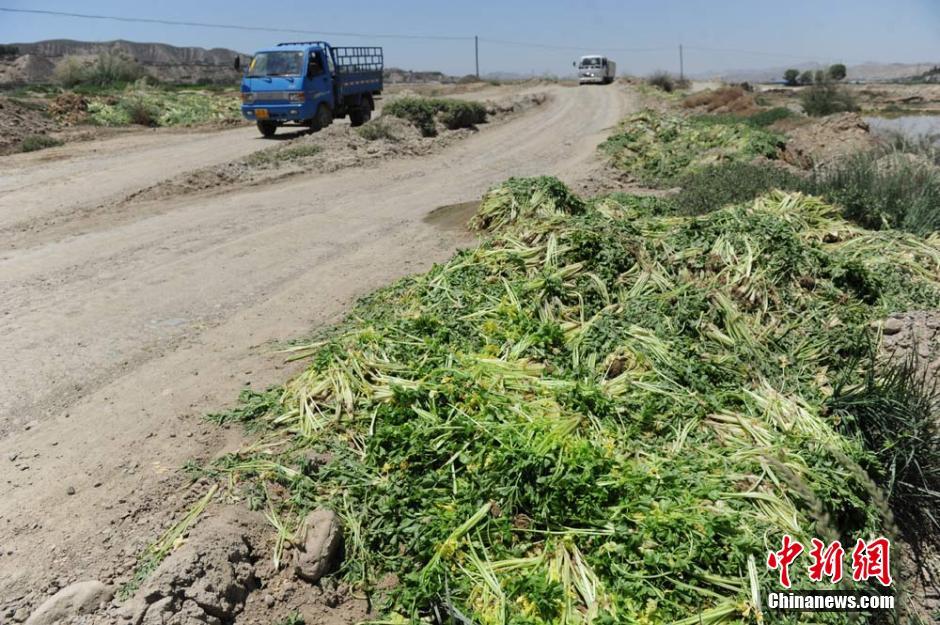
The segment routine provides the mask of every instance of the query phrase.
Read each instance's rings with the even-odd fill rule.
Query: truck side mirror
[[[577,62],[575,61],[573,61],[572,64],[573,67],[577,67]]]
[[[241,65],[240,56],[236,56],[234,60],[234,69],[237,71],[241,69]]]

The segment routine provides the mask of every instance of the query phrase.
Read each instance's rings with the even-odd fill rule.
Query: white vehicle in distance
[[[615,76],[616,68],[615,62],[602,55],[587,55],[581,57],[579,61],[574,63],[578,70],[579,84],[608,84],[613,82]]]

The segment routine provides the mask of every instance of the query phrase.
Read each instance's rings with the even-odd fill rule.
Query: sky
[[[122,1],[0,0],[0,8],[32,9],[248,26],[318,31],[319,36],[187,26],[176,26],[0,12],[0,42],[23,42],[59,38],[99,41],[122,39],[190,46],[231,48],[246,53],[285,40],[324,39],[336,45],[383,45],[386,65],[460,75],[474,72],[474,35],[480,37],[480,73],[504,72],[564,75],[572,71],[571,62],[581,54],[602,53],[617,61],[619,74],[643,75],[655,70],[679,71],[679,44],[684,46],[684,70],[691,76],[731,69],[752,69],[806,64],[811,62],[856,64],[864,62],[940,62],[940,0],[653,0],[635,1],[585,0],[476,0],[465,2],[434,0],[359,0],[355,2],[302,2],[298,0],[260,0],[128,2]],[[396,38],[387,35],[455,37],[451,39]]]

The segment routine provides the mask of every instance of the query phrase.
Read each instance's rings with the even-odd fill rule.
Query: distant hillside
[[[141,43],[121,40],[104,42],[88,42],[68,40],[48,40],[34,43],[19,43],[7,44],[19,50],[17,56],[0,58],[0,85],[45,83],[52,81],[55,65],[67,56],[92,58],[104,52],[120,53],[139,62],[149,74],[160,80],[181,83],[212,82],[237,82],[240,74],[233,68],[233,61],[238,52],[221,48],[207,49],[196,47],[181,47],[157,43]]]
[[[847,66],[847,79],[851,81],[888,81],[901,80],[921,75],[935,67],[938,63],[918,63],[914,64],[892,63],[871,63],[852,65]],[[769,82],[780,81],[786,69],[795,68],[802,72],[806,70],[814,71],[827,68],[827,64],[813,63],[803,63],[792,65],[760,69],[751,69],[729,70],[699,74],[697,78],[718,79],[730,82]]]
[[[10,56],[0,56],[0,85],[40,84],[52,82],[56,65],[65,57],[77,57],[90,60],[105,52],[119,53],[135,60],[145,68],[148,74],[162,81],[180,83],[214,82],[219,83],[236,83],[241,76],[233,67],[234,58],[239,55],[244,58],[248,55],[224,48],[207,49],[196,47],[181,47],[157,43],[141,43],[122,40],[103,42],[88,42],[69,40],[47,40],[34,43],[20,43],[4,44],[0,49],[16,48],[18,54]],[[460,79],[437,71],[414,71],[395,68],[385,68],[385,79],[388,84],[407,83],[455,83]]]

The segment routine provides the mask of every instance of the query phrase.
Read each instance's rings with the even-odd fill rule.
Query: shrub
[[[381,140],[396,141],[400,140],[391,127],[382,119],[378,118],[367,123],[357,129],[358,134],[365,139],[369,141]]]
[[[675,212],[686,215],[696,215],[703,214],[730,204],[746,202],[774,189],[789,190],[800,190],[804,181],[798,176],[782,168],[769,164],[762,164],[743,162],[726,162],[708,166],[701,170],[688,174],[680,179],[681,192],[672,199]]]
[[[787,69],[784,73],[783,77],[786,85],[791,86],[795,86],[798,84],[798,80],[800,72],[796,69]]]
[[[664,71],[657,71],[650,75],[646,80],[647,84],[668,93],[672,92],[679,89],[683,89],[687,88],[689,84],[687,80],[677,78]]]
[[[94,64],[90,67],[86,82],[96,85],[103,86],[132,82],[142,78],[145,73],[142,66],[134,60],[118,53],[101,53]]]
[[[802,72],[798,80],[799,84],[804,86],[813,84],[813,73],[809,70],[805,70],[807,71]]]
[[[810,191],[842,207],[845,217],[869,229],[897,228],[924,235],[940,230],[940,171],[927,160],[898,152],[886,156],[876,152],[851,156],[818,173],[810,183]]]
[[[12,45],[0,45],[0,57],[14,57],[19,55],[19,47]]]
[[[801,101],[805,114],[815,116],[823,116],[841,112],[859,111],[859,108],[853,96],[845,89],[837,86],[829,81],[823,80],[812,85],[801,94]]]
[[[20,152],[30,152],[52,147],[63,145],[61,140],[45,135],[30,135],[23,139],[20,145]]]
[[[58,63],[54,71],[53,77],[56,82],[66,87],[73,87],[80,84],[85,80],[86,72],[86,65],[80,61],[77,57],[72,56],[68,56]]]
[[[86,64],[76,57],[67,57],[60,62],[55,71],[55,80],[64,86],[71,87],[79,85],[86,85],[102,87],[130,83],[142,78],[146,75],[143,67],[135,61],[119,53],[106,52],[99,55],[93,64]]]
[[[428,137],[437,135],[435,120],[438,116],[440,120],[448,129],[454,129],[468,127],[486,121],[486,111],[484,106],[478,103],[459,100],[436,98],[405,97],[394,101],[385,106],[384,113],[401,118],[414,124],[421,132],[423,136]]]
[[[447,128],[452,129],[467,128],[486,121],[486,108],[481,104],[476,102],[453,100],[455,101],[445,100],[445,105],[439,116],[440,120]]]
[[[406,97],[391,102],[384,107],[384,113],[404,119],[414,124],[425,137],[436,136],[435,115],[436,111],[430,98]]]
[[[131,124],[147,126],[158,126],[161,113],[161,109],[152,100],[140,95],[133,95],[125,98],[120,102],[120,107],[126,114]]]

